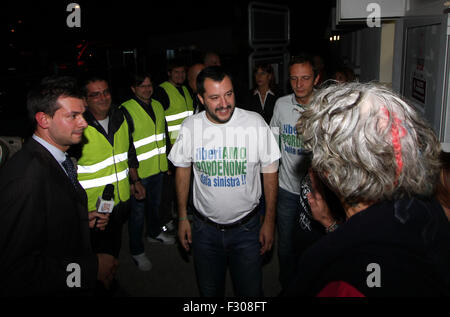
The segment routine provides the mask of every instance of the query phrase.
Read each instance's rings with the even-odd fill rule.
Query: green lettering
[[[244,147],[243,146],[240,150],[240,157],[242,160],[246,159],[246,148]]]
[[[217,170],[218,176],[223,176],[222,169],[223,171],[223,161],[218,161],[217,164]]]
[[[238,148],[236,147],[233,148],[232,159],[238,159]]]

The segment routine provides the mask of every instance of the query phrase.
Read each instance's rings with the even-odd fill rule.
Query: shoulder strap
[[[130,135],[133,134],[134,130],[134,122],[131,116],[126,108],[122,106],[119,107],[119,108],[122,112],[126,120],[129,127],[129,131]]]

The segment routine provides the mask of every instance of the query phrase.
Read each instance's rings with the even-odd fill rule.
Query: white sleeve
[[[259,138],[258,150],[259,148],[259,158],[262,169],[263,168],[268,166],[275,162],[277,162],[281,156],[278,144],[271,130],[268,125],[264,121],[260,127]],[[275,166],[278,167],[278,165]]]
[[[189,129],[182,124],[177,138],[169,153],[168,158],[174,166],[179,167],[190,167],[193,160],[192,153],[192,136]]]
[[[261,167],[261,173],[274,173],[278,171],[279,164],[279,160],[277,160],[266,166]]]
[[[272,118],[270,122],[270,128],[274,136],[277,143],[279,144],[280,142],[280,126],[278,120],[278,110],[279,106],[278,99],[274,107],[274,110]]]

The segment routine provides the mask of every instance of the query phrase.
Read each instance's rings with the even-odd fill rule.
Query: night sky
[[[166,48],[153,45],[152,37],[167,37],[169,44],[171,36],[178,33],[199,31],[217,28],[231,29],[233,33],[232,41],[224,40],[223,47],[233,45],[233,53],[223,54],[223,65],[245,70],[245,64],[252,50],[248,45],[248,5],[250,1],[233,0],[229,1],[138,1],[134,0],[120,1],[76,1],[81,6],[81,28],[69,28],[65,22],[69,14],[66,10],[67,5],[75,1],[13,1],[7,0],[0,3],[0,42],[3,57],[0,61],[0,121],[11,118],[6,125],[0,125],[0,135],[24,134],[21,124],[13,123],[14,119],[23,120],[26,113],[25,109],[26,91],[38,80],[46,75],[67,73],[71,75],[84,70],[95,65],[103,69],[108,68],[104,51],[109,50],[110,56],[120,58],[122,50],[135,48],[140,50],[140,57],[145,56],[145,66],[162,81],[165,74],[164,68]],[[317,1],[273,1],[267,0],[262,2],[289,6],[291,21],[291,41],[288,50],[293,54],[303,51],[326,56],[328,47],[325,31],[330,19],[330,8],[335,5],[335,0]],[[88,45],[82,56],[83,65],[79,66],[77,57],[87,41]],[[209,38],[196,39],[203,47],[208,47]],[[213,48],[220,53],[221,49]]]

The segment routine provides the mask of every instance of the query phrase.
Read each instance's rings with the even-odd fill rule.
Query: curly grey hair
[[[297,126],[299,134],[303,137],[305,148],[313,154],[312,167],[329,187],[347,204],[396,199],[406,195],[411,196],[415,195],[428,196],[432,195],[439,171],[439,160],[440,144],[431,128],[408,104],[392,91],[380,85],[371,83],[345,83],[330,86],[317,92],[301,116]]]

